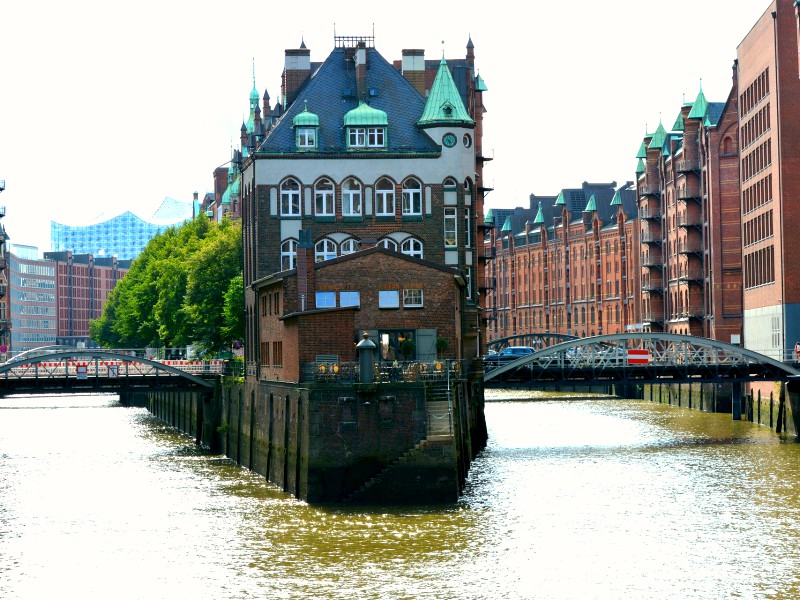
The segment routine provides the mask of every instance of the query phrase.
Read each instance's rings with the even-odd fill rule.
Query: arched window
[[[409,179],[404,182],[403,187],[402,215],[422,215],[422,187],[418,180],[413,179]]]
[[[316,216],[334,216],[334,186],[333,182],[327,179],[322,179],[315,185],[315,212]]]
[[[324,238],[315,244],[315,261],[318,262],[331,259],[337,256],[336,244],[332,239]]]
[[[386,178],[382,178],[377,182],[375,193],[375,212],[376,216],[395,216],[395,190],[393,182]]]
[[[294,269],[296,265],[297,245],[297,240],[292,239],[288,239],[281,244],[281,270],[289,270]]]
[[[361,185],[355,178],[347,178],[342,185],[342,216],[346,217],[361,216],[362,212],[362,196]]]
[[[456,180],[451,177],[449,177],[445,179],[444,183],[444,187],[446,188],[451,187],[449,188],[454,188],[458,185],[457,184]]]
[[[293,179],[288,179],[281,184],[281,216],[300,216],[300,186],[298,182]]]
[[[340,254],[343,255],[354,253],[358,250],[358,241],[354,238],[350,238],[343,241],[340,245]]]
[[[406,255],[413,256],[419,258],[423,258],[423,248],[422,243],[418,240],[414,238],[408,238],[402,242],[401,248],[401,252]]]
[[[379,241],[377,245],[396,252],[398,249],[397,243],[390,238],[384,238]]]

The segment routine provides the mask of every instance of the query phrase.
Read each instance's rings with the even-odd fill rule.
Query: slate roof
[[[271,131],[258,149],[258,153],[296,153],[295,134],[292,124],[292,119],[306,107],[319,117],[318,150],[305,155],[340,153],[347,151],[344,126],[344,114],[360,105],[356,95],[357,83],[352,59],[345,59],[346,49],[340,47],[334,49],[328,57],[312,75],[277,125]],[[393,152],[435,154],[440,154],[440,147],[415,125],[425,109],[426,99],[374,48],[370,48],[366,72],[366,89],[375,89],[375,94],[367,97],[368,104],[388,114],[387,148],[369,153],[389,153]]]

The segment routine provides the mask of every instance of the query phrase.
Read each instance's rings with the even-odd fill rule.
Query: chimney
[[[425,95],[426,88],[425,83],[425,69],[424,50],[418,49],[404,49],[402,52],[402,62],[401,69],[403,75],[421,95]]]
[[[356,78],[357,88],[357,97],[361,100],[366,100],[367,96],[366,82],[367,62],[368,55],[365,42],[362,41],[358,43],[355,55]]]
[[[297,260],[296,264],[299,310],[303,311],[315,309],[315,271],[314,246],[311,240],[311,230],[299,230],[299,242],[297,248]]]
[[[288,108],[296,98],[300,90],[310,76],[311,71],[310,54],[310,49],[306,48],[298,49],[285,49],[285,63],[283,75],[283,88],[284,106]]]

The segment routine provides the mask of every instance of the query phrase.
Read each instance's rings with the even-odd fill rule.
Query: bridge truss
[[[539,387],[605,383],[654,383],[784,381],[800,376],[797,363],[787,364],[749,350],[707,338],[664,333],[626,333],[573,339],[540,349],[533,354],[492,369],[486,369],[483,381]]]
[[[56,348],[26,355],[18,360],[13,360],[0,365],[0,395],[15,393],[76,393],[105,392],[211,390],[214,385],[214,377],[222,372],[222,361],[157,360],[138,356],[135,351]]]

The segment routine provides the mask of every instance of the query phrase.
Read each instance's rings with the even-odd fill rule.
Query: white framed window
[[[464,208],[464,225],[465,243],[465,247],[469,249],[472,245],[471,232],[471,212],[469,208]]]
[[[348,130],[348,147],[353,148],[365,147],[374,148],[381,148],[385,147],[385,127],[350,127]]]
[[[281,184],[281,215],[286,216],[300,216],[300,186],[298,182],[293,179],[288,179]]]
[[[381,127],[372,127],[367,129],[367,145],[370,147],[385,147],[385,128]]]
[[[349,238],[340,243],[340,255],[344,256],[358,251],[358,241],[354,238]]]
[[[383,178],[378,181],[375,190],[375,212],[376,216],[395,216],[395,190],[393,182],[387,178]]]
[[[281,270],[289,270],[294,269],[296,265],[297,245],[297,240],[293,239],[288,239],[281,244]]]
[[[360,306],[360,291],[339,291],[339,307],[345,307]]]
[[[379,290],[379,308],[389,309],[392,308],[399,308],[399,290]]]
[[[315,185],[315,212],[316,216],[334,216],[334,192],[335,190],[333,182],[327,179],[322,179]]]
[[[378,246],[381,246],[387,249],[395,252],[398,250],[398,246],[396,242],[390,238],[384,238],[378,242]]]
[[[444,208],[444,244],[446,248],[453,248],[457,246],[457,215],[456,208],[452,207]]]
[[[331,259],[337,256],[336,244],[332,239],[324,238],[315,244],[315,261],[319,262]]]
[[[348,217],[361,216],[362,212],[362,197],[361,184],[353,178],[347,178],[342,185],[342,216]]]
[[[406,255],[413,256],[419,258],[423,258],[423,248],[422,243],[418,240],[414,238],[407,238],[401,245],[401,252]]]
[[[403,184],[402,215],[422,215],[422,187],[419,181],[415,179],[408,179]]]
[[[472,299],[472,266],[466,266],[465,269],[466,296],[468,299]]]
[[[296,133],[296,143],[298,148],[307,149],[312,148],[316,148],[316,129],[312,127],[313,128],[297,128]]]
[[[423,289],[413,288],[412,289],[403,289],[403,304],[404,308],[419,308],[423,307]]]
[[[359,128],[351,127],[348,131],[348,147],[362,147],[366,146],[366,128]]]
[[[332,291],[316,291],[315,298],[316,308],[332,308],[336,307],[336,293]]]

